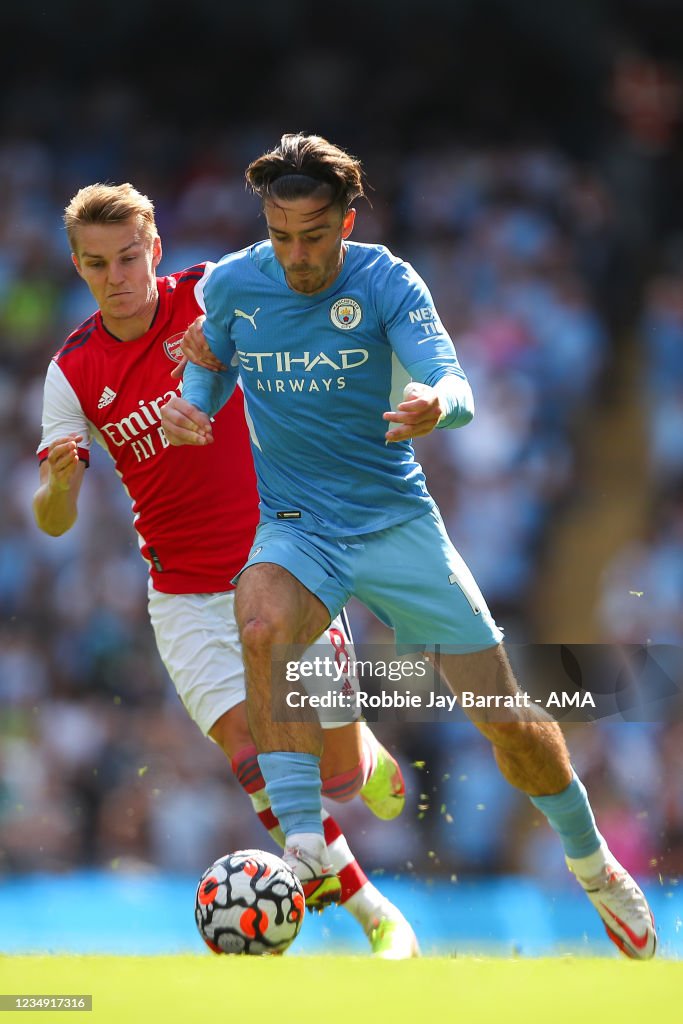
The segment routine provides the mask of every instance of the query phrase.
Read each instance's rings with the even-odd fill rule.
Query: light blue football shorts
[[[438,509],[434,506],[430,511],[410,520],[377,532],[341,538],[331,538],[306,532],[287,522],[266,522],[259,525],[248,561],[235,579],[250,566],[260,563],[272,563],[282,566],[324,603],[333,620],[352,595],[364,603],[381,621],[394,630],[397,646],[406,652],[441,649],[442,653],[470,653],[495,646],[502,641],[503,633],[496,624],[470,571],[450,540]]]

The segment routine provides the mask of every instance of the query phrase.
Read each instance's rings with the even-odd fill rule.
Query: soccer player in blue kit
[[[517,687],[498,628],[472,575],[451,542],[414,453],[410,438],[468,424],[475,413],[471,389],[425,283],[411,266],[380,245],[351,243],[356,199],[364,195],[360,161],[318,135],[290,134],[246,169],[247,183],[261,199],[270,238],[223,258],[206,287],[203,332],[212,352],[198,355],[196,329],[186,339],[196,364],[187,366],[183,393],[163,406],[162,423],[171,443],[205,445],[212,441],[211,418],[232,394],[239,373],[244,391],[261,503],[260,522],[248,561],[238,576],[235,607],[245,662],[249,719],[270,801],[288,839],[284,857],[303,881],[331,876],[322,829],[319,768],[320,730],[318,723],[275,721],[271,695],[288,687],[273,671],[273,653],[317,638],[352,595],[395,631],[396,642],[431,656],[456,697],[466,689],[478,695],[509,697],[507,715],[474,708],[467,714],[491,744],[500,772],[541,810],[561,841],[568,865],[599,914],[612,941],[630,958],[650,959],[657,945],[654,921],[642,890],[613,856],[597,828],[585,789],[573,769],[562,732],[543,712],[516,704]]]

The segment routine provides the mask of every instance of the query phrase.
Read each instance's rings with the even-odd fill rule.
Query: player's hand
[[[415,437],[425,436],[433,431],[444,412],[439,395],[433,387],[422,383],[412,381],[404,388],[404,400],[397,406],[397,410],[383,413],[383,420],[399,425],[388,430],[384,437],[387,442],[405,441]]]
[[[49,486],[52,491],[68,491],[75,472],[79,464],[78,445],[83,439],[82,434],[72,433],[51,443],[48,449],[47,464],[49,468]]]
[[[212,427],[209,417],[203,412],[179,396],[174,396],[161,407],[161,425],[170,444],[176,446],[189,444],[199,446],[213,443]]]
[[[228,368],[213,354],[201,328],[206,317],[202,315],[195,319],[188,327],[182,340],[183,361],[172,371],[171,376],[176,379],[182,377],[186,365],[188,361],[213,371],[220,371]]]

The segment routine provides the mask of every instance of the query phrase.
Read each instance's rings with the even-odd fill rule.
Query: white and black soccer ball
[[[281,858],[266,851],[250,849],[233,852],[219,859],[205,871],[199,882],[196,895],[195,918],[200,934],[208,946],[216,953],[260,955],[284,952],[299,934],[305,911],[305,896],[300,881]]]

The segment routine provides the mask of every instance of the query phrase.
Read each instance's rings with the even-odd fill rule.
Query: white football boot
[[[289,836],[282,858],[301,882],[305,894],[307,910],[322,911],[327,905],[339,903],[341,896],[341,883],[331,863],[324,837],[311,833]]]
[[[646,960],[654,956],[657,946],[654,918],[642,890],[624,868],[606,851],[606,862],[598,874],[589,878],[579,877],[569,857],[567,864],[600,916],[609,937],[622,953],[631,959]]]

